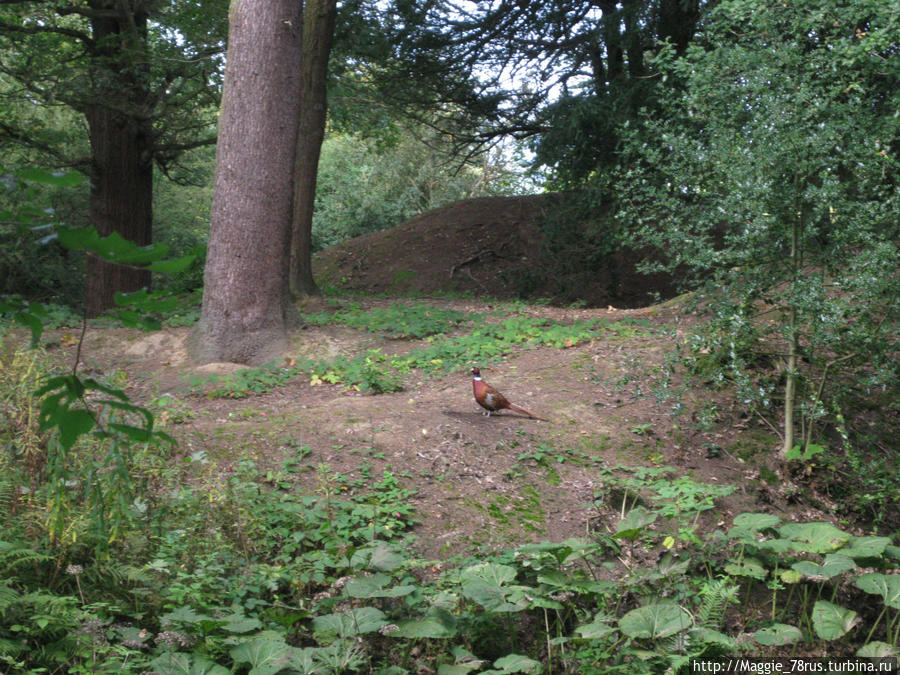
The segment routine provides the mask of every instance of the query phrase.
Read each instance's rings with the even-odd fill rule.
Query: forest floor
[[[778,443],[774,433],[757,420],[745,419],[732,409],[727,395],[707,390],[679,390],[680,381],[667,377],[662,363],[676,333],[674,308],[579,310],[515,305],[515,313],[567,322],[598,317],[609,324],[592,338],[570,347],[518,347],[501,362],[481,369],[486,380],[518,404],[545,418],[537,421],[505,411],[486,417],[474,401],[468,367],[438,378],[414,371],[405,375],[403,391],[375,395],[301,374],[284,384],[245,398],[210,396],[216,385],[209,377],[237,372],[241,365],[221,363],[192,368],[183,349],[190,328],[172,328],[147,334],[115,327],[89,329],[82,350],[82,374],[113,379],[138,403],[152,407],[164,429],[179,440],[179,459],[204,452],[217,483],[232,473],[237,463],[249,459],[276,475],[283,463],[301,457],[302,470],[291,473],[299,491],[320,491],[322,464],[347,491],[370,489],[390,474],[408,491],[421,523],[415,529],[422,555],[431,558],[543,539],[557,541],[595,531],[612,531],[635,470],[672,468],[659,474],[671,480],[685,476],[700,486],[737,485],[737,492],[717,501],[704,526],[727,528],[737,512],[762,511],[817,521],[831,508],[820,500],[806,505],[793,502],[799,492],[772,462]],[[343,325],[310,326],[295,333],[294,356],[328,359],[357,356],[375,348],[396,356],[428,343],[422,340],[394,339]],[[427,305],[485,314],[504,306],[469,301],[429,300]],[[47,334],[63,361],[75,357],[71,336]],[[353,299],[362,310],[393,305],[394,299]],[[628,496],[628,505],[651,494],[637,487]],[[705,497],[701,488],[687,499]]]
[[[284,466],[296,467],[288,476],[305,494],[322,490],[326,473],[341,491],[379,490],[400,497],[408,490],[419,521],[413,531],[423,556],[436,558],[544,539],[557,541],[591,532],[612,532],[624,505],[660,497],[655,477],[684,481],[676,499],[709,505],[699,526],[729,528],[733,516],[743,511],[770,512],[787,519],[822,520],[835,508],[824,495],[794,485],[777,460],[777,436],[764,420],[743,418],[727,392],[689,388],[665,361],[692,316],[678,316],[678,300],[646,307],[616,308],[600,292],[590,309],[449,297],[446,293],[490,291],[497,298],[510,293],[498,280],[523,263],[519,245],[534,246],[530,232],[541,202],[526,198],[463,202],[455,212],[439,211],[390,231],[354,240],[324,254],[316,263],[330,281],[354,292],[352,296],[330,295],[301,309],[321,315],[351,309],[356,312],[414,304],[484,316],[481,321],[548,319],[564,324],[595,319],[602,321],[588,338],[557,346],[522,342],[510,347],[501,360],[486,364],[464,359],[440,377],[417,369],[403,375],[403,391],[378,395],[304,374],[241,399],[213,395],[213,378],[231,375],[243,367],[225,363],[192,366],[184,350],[189,326],[144,333],[104,324],[89,327],[81,351],[81,374],[109,379],[156,413],[158,424],[179,440],[179,458],[204,457],[202,481],[220,482],[248,458],[269,469],[275,481],[285,478]],[[348,360],[377,349],[387,356],[401,355],[470,331],[470,324],[433,338],[400,338],[335,322],[318,322],[297,330],[287,359]],[[518,404],[545,418],[537,421],[505,412],[486,417],[473,400],[470,367],[480,365],[486,380]],[[77,347],[77,330],[60,329],[46,333],[52,359],[71,367]],[[717,487],[736,486],[732,495],[712,501]],[[633,297],[653,291],[651,278]]]

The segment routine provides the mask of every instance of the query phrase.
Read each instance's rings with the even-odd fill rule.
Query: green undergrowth
[[[153,414],[130,403],[109,383],[58,376],[46,382],[46,360],[38,350],[3,354],[0,429],[0,669],[24,673],[372,673],[402,675],[407,673],[686,672],[692,657],[813,654],[883,656],[894,654],[900,631],[900,547],[887,536],[858,536],[823,522],[791,522],[770,514],[720,515],[714,528],[697,528],[700,515],[712,511],[731,487],[699,483],[667,467],[598,467],[599,483],[584,538],[524,544],[441,562],[419,559],[411,535],[418,521],[406,475],[385,464],[377,470],[365,452],[352,475],[334,472],[302,439],[283,438],[281,463],[260,466],[250,450],[219,467],[205,451],[179,448],[172,439],[153,430]],[[511,534],[550,525],[537,488],[528,486],[484,503],[485,513]],[[520,452],[519,467],[588,461],[583,452],[541,447]]]
[[[363,312],[356,306],[336,311],[303,315],[304,319],[315,325],[339,324],[382,334],[387,337],[415,339],[421,341],[406,351],[388,356],[381,348],[367,350],[363,355],[323,360],[296,358],[289,364],[272,363],[226,375],[194,376],[188,379],[192,388],[204,390],[209,397],[241,398],[255,394],[262,394],[284,385],[302,374],[313,384],[325,382],[378,393],[387,393],[403,390],[403,377],[413,370],[436,376],[500,360],[517,348],[567,348],[600,337],[628,338],[649,330],[649,322],[630,319],[617,322],[594,319],[566,323],[544,318],[520,315],[514,312],[499,319],[480,313],[466,313],[419,303],[402,304],[395,303],[386,308],[377,308]]]
[[[125,673],[403,673],[686,672],[691,659],[731,655],[829,654],[879,656],[892,654],[900,629],[900,588],[896,572],[900,551],[887,537],[855,536],[826,523],[789,523],[773,515],[745,513],[702,536],[672,544],[663,523],[700,508],[684,496],[702,494],[711,505],[716,497],[705,485],[686,483],[667,492],[668,470],[616,467],[607,474],[607,488],[647,496],[646,506],[628,498],[605,529],[593,527],[584,538],[526,544],[442,563],[417,558],[408,534],[415,522],[410,493],[390,468],[377,475],[365,462],[357,479],[334,473],[303,443],[289,442],[281,466],[264,470],[247,457],[222,476],[201,452],[177,462],[155,462],[144,448],[136,473],[152,473],[154,489],[139,494],[127,526],[102,546],[94,534],[72,539],[48,537],[39,517],[43,489],[26,498],[14,497],[0,535],[0,663],[16,672]],[[297,475],[314,471],[317,488],[309,493],[298,490]],[[508,503],[496,499],[490,507],[509,520]],[[76,520],[89,517],[75,501],[70,515]],[[4,477],[21,467],[6,463]]]

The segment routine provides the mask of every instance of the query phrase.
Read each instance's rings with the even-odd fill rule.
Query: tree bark
[[[328,63],[332,45],[337,12],[336,0],[306,0],[303,19],[303,51],[301,69],[301,110],[294,168],[294,185],[290,269],[290,289],[293,296],[300,297],[319,294],[319,290],[312,275],[311,258],[311,235],[316,189],[318,165],[325,129],[327,113],[327,83]]]
[[[149,245],[152,239],[153,135],[149,116],[143,113],[150,97],[145,71],[146,61],[137,56],[145,51],[147,14],[136,12],[126,15],[111,10],[92,20],[92,36],[98,48],[91,58],[91,69],[97,82],[112,81],[98,88],[101,94],[83,110],[88,126],[91,150],[89,221],[102,237],[115,232],[141,246]],[[85,294],[85,310],[88,317],[97,316],[114,305],[114,297],[117,292],[134,292],[150,285],[151,275],[145,270],[113,264],[91,256],[88,260]]]
[[[227,361],[258,365],[283,355],[288,344],[287,329],[293,317],[288,280],[293,187],[292,174],[300,111],[301,5],[294,0],[233,0],[230,15],[229,45],[219,130],[214,191],[201,316],[189,345],[192,357],[198,362]]]
[[[798,338],[799,330],[796,303],[794,296],[802,264],[801,235],[805,226],[805,212],[801,206],[794,218],[792,226],[792,234],[790,255],[791,279],[788,315],[787,336],[788,347],[786,371],[784,411],[782,457],[794,448],[795,424],[796,392],[798,376],[797,372],[799,361],[799,342]],[[798,186],[797,193],[801,192]]]

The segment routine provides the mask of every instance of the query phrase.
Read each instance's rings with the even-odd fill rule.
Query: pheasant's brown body
[[[483,381],[478,368],[472,368],[473,380],[473,391],[476,402],[488,412],[484,413],[489,417],[492,412],[496,412],[502,409],[507,409],[534,419],[543,419],[525,409],[508,401],[507,398],[492,386]]]

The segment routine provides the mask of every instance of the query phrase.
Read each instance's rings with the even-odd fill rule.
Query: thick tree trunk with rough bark
[[[231,10],[227,62],[219,130],[214,191],[201,318],[190,342],[191,357],[200,362],[226,361],[250,364],[261,364],[281,356],[287,347],[287,329],[293,317],[288,282],[293,185],[292,174],[300,110],[301,4],[295,0],[233,0]]]
[[[115,232],[141,246],[150,245],[152,234],[152,187],[153,168],[147,152],[149,133],[139,121],[105,107],[100,106],[86,113],[91,135],[92,157],[89,220],[102,237]],[[87,316],[94,317],[114,306],[114,295],[118,292],[133,292],[150,285],[150,272],[137,268],[113,264],[96,257],[88,257],[85,296]]]
[[[153,145],[152,128],[146,109],[150,96],[141,57],[146,39],[147,17],[145,13],[121,14],[111,10],[92,20],[92,32],[97,48],[92,60],[92,68],[99,82],[111,77],[113,81],[100,87],[99,92],[107,92],[85,108],[84,113],[88,124],[91,152],[89,221],[103,237],[115,232],[139,245],[149,245],[152,239]],[[87,267],[85,298],[87,316],[94,317],[114,306],[114,293],[136,291],[150,285],[150,273],[141,269],[112,264],[95,257],[89,257]]]
[[[311,233],[319,158],[325,130],[327,111],[327,73],[337,14],[336,0],[306,0],[303,21],[303,54],[301,68],[301,113],[294,168],[294,196],[292,226],[290,277],[292,295],[301,297],[318,294],[319,290],[313,278],[311,264]]]

